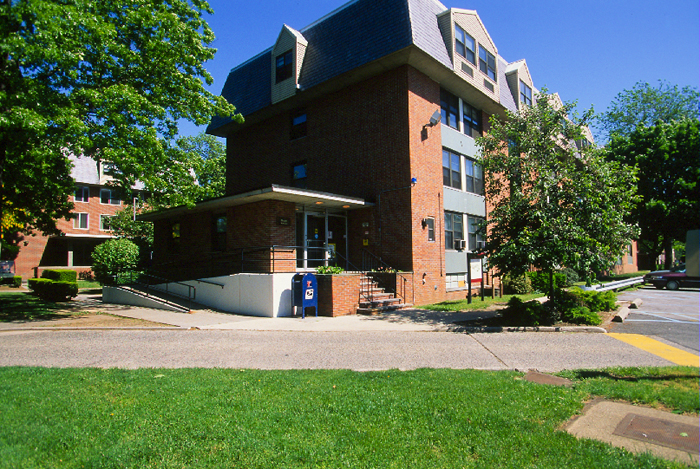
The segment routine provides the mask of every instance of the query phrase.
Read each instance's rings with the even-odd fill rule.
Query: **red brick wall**
[[[320,316],[339,316],[356,314],[358,307],[361,275],[345,274],[341,275],[317,275],[318,289],[318,304]]]
[[[94,236],[102,236],[109,235],[109,232],[100,230],[100,215],[113,215],[125,207],[123,200],[121,205],[101,204],[100,199],[100,186],[89,186],[89,202],[75,202],[74,213],[88,213],[88,230],[73,228],[73,220],[57,219],[57,228],[67,235]],[[46,258],[42,261],[49,238],[39,234],[35,236],[24,236],[20,244],[20,251],[15,261],[18,275],[22,275],[23,279],[33,277],[35,273],[35,268],[42,264],[50,268],[54,263],[58,266],[68,266],[68,252],[62,252],[60,262],[56,263]],[[74,269],[80,271],[85,271],[90,269]]]

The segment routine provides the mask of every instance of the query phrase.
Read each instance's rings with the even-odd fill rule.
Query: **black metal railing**
[[[126,287],[148,298],[155,298],[160,301],[172,306],[190,311],[193,303],[196,299],[196,287],[183,282],[171,280],[165,277],[155,275],[150,273],[130,271],[110,276],[114,285],[120,287]],[[154,292],[187,300],[187,306],[183,306],[159,295],[153,295]],[[177,290],[186,290],[187,294],[182,293]],[[174,285],[179,287],[176,291],[172,286]]]

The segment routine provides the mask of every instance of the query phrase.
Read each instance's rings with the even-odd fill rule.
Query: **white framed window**
[[[89,187],[85,186],[77,186],[75,192],[74,197],[74,201],[77,202],[82,202],[86,203],[89,202]]]
[[[455,250],[460,249],[459,241],[464,240],[463,219],[463,214],[459,213],[445,211],[445,250]]]
[[[528,106],[532,106],[532,89],[526,84],[521,80],[520,83],[520,103]]]
[[[459,26],[455,24],[455,49],[457,53],[476,66],[475,57],[476,43],[473,37],[468,34]]]
[[[479,50],[479,67],[481,71],[488,76],[491,80],[496,81],[496,63],[495,56],[489,52],[480,45]]]
[[[434,242],[435,240],[435,219],[432,217],[428,217],[424,219],[424,225],[427,230],[427,235],[429,243],[430,242]]]
[[[73,229],[83,229],[87,230],[89,226],[89,218],[88,213],[75,213],[73,216]]]
[[[121,200],[117,192],[117,191],[109,189],[100,189],[100,203],[102,204],[117,205],[121,205]]]
[[[100,230],[103,231],[111,231],[111,219],[114,217],[111,215],[107,215],[103,214],[101,215],[100,216]]]

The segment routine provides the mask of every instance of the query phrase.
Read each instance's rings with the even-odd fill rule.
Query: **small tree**
[[[493,208],[488,215],[487,246],[490,264],[503,273],[520,275],[532,266],[551,274],[563,265],[584,273],[610,268],[636,233],[635,228],[624,220],[635,199],[634,171],[617,162],[607,162],[585,138],[585,122],[590,112],[581,119],[568,116],[574,104],[561,104],[557,97],[544,93],[538,96],[535,104],[516,114],[510,112],[504,122],[492,116],[488,134],[476,141],[482,151],[482,164],[487,184],[487,197]],[[550,286],[550,299],[554,293]]]
[[[117,276],[122,273],[134,270],[138,266],[139,253],[139,249],[134,243],[126,239],[111,239],[97,246],[92,254],[93,263],[92,268],[96,278],[101,284],[109,284],[112,280],[112,276]]]

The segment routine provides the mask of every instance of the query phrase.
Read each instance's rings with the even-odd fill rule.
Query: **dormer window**
[[[293,55],[292,50],[290,50],[276,57],[276,83],[279,83],[293,76]]]
[[[479,47],[479,69],[490,78],[495,82],[496,80],[496,63],[495,56],[482,47]]]
[[[532,106],[532,89],[526,84],[521,80],[520,83],[520,103],[528,106]]]
[[[476,66],[475,57],[476,44],[473,37],[468,34],[459,26],[455,24],[455,49],[457,53]]]

